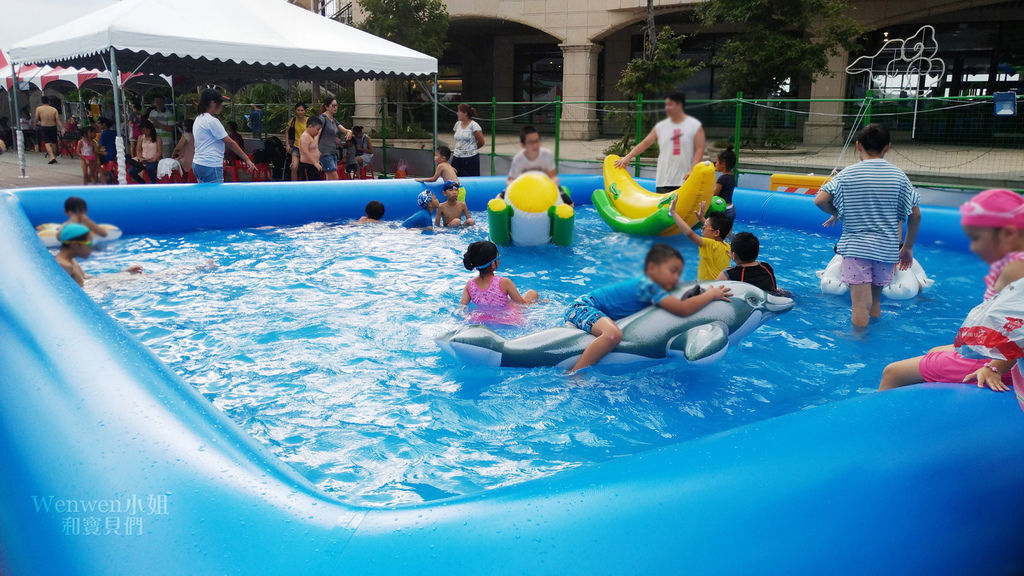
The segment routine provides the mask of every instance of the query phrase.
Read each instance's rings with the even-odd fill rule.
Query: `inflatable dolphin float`
[[[890,283],[883,288],[883,295],[888,298],[896,300],[906,300],[911,299],[926,291],[934,284],[934,280],[929,278],[920,263],[914,259],[910,268],[906,270],[896,270]],[[821,279],[821,290],[824,294],[835,295],[845,295],[849,290],[849,286],[841,279],[843,256],[836,254],[824,270],[817,271],[816,275]]]
[[[669,356],[682,356],[690,363],[709,363],[720,359],[731,343],[737,342],[766,321],[793,308],[795,302],[789,298],[770,294],[752,285],[739,282],[706,282],[678,286],[671,294],[679,298],[696,286],[726,285],[733,291],[729,302],[715,301],[691,316],[681,317],[655,306],[648,307],[617,322],[623,333],[622,340],[616,349],[601,360],[602,364],[622,363],[663,359]],[[486,327],[474,325],[441,335],[436,340],[444,351],[465,363],[507,367],[572,366],[595,337],[574,327],[552,328],[510,340],[505,339]]]

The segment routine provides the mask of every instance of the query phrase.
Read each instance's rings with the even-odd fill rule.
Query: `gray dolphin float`
[[[709,363],[720,359],[731,343],[737,342],[763,323],[793,308],[795,302],[790,298],[770,294],[750,284],[731,282],[690,283],[678,286],[671,294],[678,298],[698,284],[704,289],[712,285],[727,285],[732,291],[731,302],[715,301],[691,316],[680,317],[653,305],[618,321],[624,336],[616,349],[601,360],[601,364],[622,363],[663,359],[669,356],[681,356],[691,363]],[[478,324],[444,334],[436,339],[443,350],[457,359],[468,364],[509,367],[572,366],[595,337],[572,326],[553,328],[509,340],[503,338],[490,329]]]

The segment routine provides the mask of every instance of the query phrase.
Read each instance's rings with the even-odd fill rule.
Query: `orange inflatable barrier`
[[[770,178],[770,191],[812,195],[816,194],[824,183],[832,178],[829,176],[782,174],[773,174]]]

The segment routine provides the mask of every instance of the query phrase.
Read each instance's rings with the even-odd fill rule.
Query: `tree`
[[[722,95],[730,97],[741,90],[747,97],[766,97],[777,95],[787,83],[801,84],[821,75],[834,75],[828,65],[829,57],[840,53],[841,49],[854,50],[863,30],[849,14],[849,7],[845,0],[706,0],[697,10],[704,25],[738,25],[739,31],[722,45],[714,59],[715,64],[723,67],[719,77]]]
[[[447,47],[447,36],[450,20],[450,16],[443,0],[358,0],[367,17],[357,26],[362,30],[434,57],[440,59]],[[408,97],[410,83],[393,79],[385,80],[385,90],[388,99],[396,102],[395,120],[399,126],[404,126],[404,114],[402,104]]]
[[[635,99],[638,95],[659,96],[673,89],[677,84],[685,80],[700,69],[700,65],[692,65],[689,59],[681,59],[680,55],[685,36],[675,34],[668,26],[652,39],[645,42],[645,57],[632,59],[624,69],[616,85],[617,89],[629,99]]]

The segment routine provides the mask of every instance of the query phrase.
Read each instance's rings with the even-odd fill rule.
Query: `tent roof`
[[[115,50],[119,69],[124,72],[149,71],[175,75],[186,75],[215,82],[268,80],[284,78],[298,80],[347,80],[388,76],[422,76],[437,73],[437,59],[306,10],[282,0],[123,0],[114,4],[16,43],[10,51],[11,60],[25,64],[56,65],[104,69],[103,59],[111,47]]]

